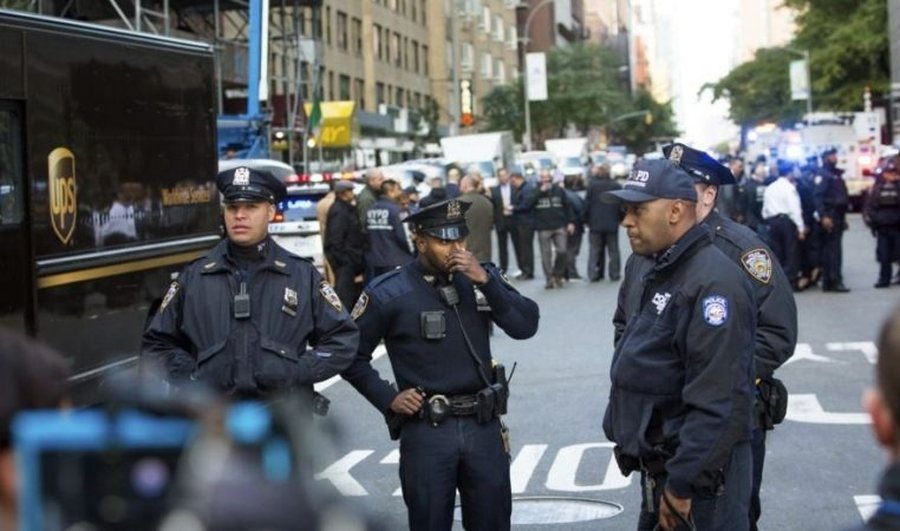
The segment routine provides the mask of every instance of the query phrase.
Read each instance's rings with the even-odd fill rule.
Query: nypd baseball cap
[[[222,193],[225,203],[265,201],[272,203],[279,203],[286,195],[286,186],[269,172],[254,169],[244,166],[238,167],[220,172],[217,176],[216,181],[217,188]]]
[[[614,191],[605,192],[602,197],[603,201],[609,203],[641,203],[661,199],[679,199],[696,202],[697,198],[693,178],[678,165],[668,160],[663,159],[639,161],[631,171],[627,180],[622,183],[623,189]]]
[[[662,147],[665,158],[677,164],[697,180],[703,183],[716,186],[734,184],[736,180],[730,169],[717,161],[705,152],[690,147],[680,143],[675,143]]]
[[[408,217],[406,221],[412,225],[415,232],[427,234],[445,240],[458,240],[466,237],[469,233],[465,218],[466,211],[471,207],[471,203],[455,199],[450,199],[431,205]]]

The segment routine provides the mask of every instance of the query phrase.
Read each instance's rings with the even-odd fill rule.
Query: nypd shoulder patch
[[[712,295],[703,299],[702,304],[704,321],[713,326],[719,326],[725,323],[729,317],[728,301],[724,296]]]
[[[178,281],[173,281],[170,285],[166,293],[163,298],[160,306],[158,312],[162,313],[168,305],[174,298],[181,287]]]
[[[320,284],[320,293],[327,302],[339,312],[343,311],[344,309],[340,299],[330,284],[326,281],[322,281]]]
[[[353,308],[351,313],[351,317],[354,321],[364,314],[367,308],[369,301],[369,296],[367,292],[363,291]]]
[[[773,264],[772,259],[767,250],[763,248],[756,248],[743,254],[741,258],[741,263],[746,271],[756,280],[764,284],[768,284],[772,278]]]

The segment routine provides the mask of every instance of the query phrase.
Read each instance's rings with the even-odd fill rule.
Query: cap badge
[[[447,207],[447,211],[446,220],[453,220],[462,217],[461,207],[459,201],[453,200],[448,203]]]
[[[669,160],[676,164],[680,163],[684,153],[683,147],[679,145],[675,145],[671,151],[669,156]]]
[[[239,186],[248,186],[250,183],[250,170],[244,166],[239,168],[235,169],[233,177],[232,185]]]

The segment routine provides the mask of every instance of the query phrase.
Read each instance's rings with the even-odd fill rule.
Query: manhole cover
[[[585,498],[557,497],[522,497],[513,499],[512,506],[512,525],[557,524],[581,522],[612,518],[623,511],[623,507],[617,503]],[[461,510],[457,505],[454,515],[454,520],[461,521]]]

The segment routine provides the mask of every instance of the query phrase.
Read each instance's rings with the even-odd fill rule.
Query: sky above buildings
[[[735,66],[738,0],[655,0],[657,15],[666,18],[667,35],[658,35],[661,53],[668,64],[671,94],[678,125],[686,142],[707,149],[721,142],[735,139],[739,130],[728,118],[728,104],[724,100],[713,104],[708,91],[702,95],[697,94],[705,83],[713,83],[725,75]]]

